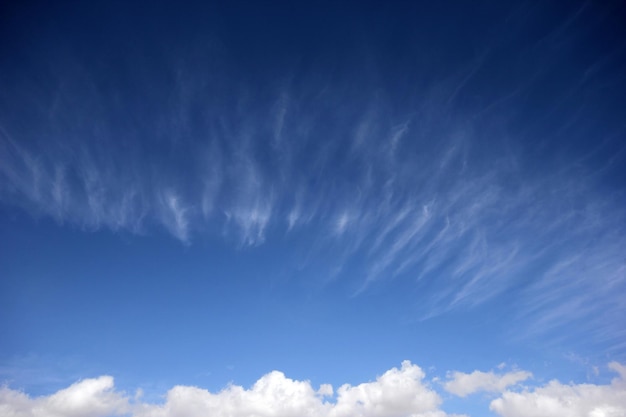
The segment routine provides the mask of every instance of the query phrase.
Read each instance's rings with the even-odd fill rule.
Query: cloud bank
[[[416,365],[404,360],[400,368],[392,368],[372,381],[355,385],[345,384],[336,389],[326,383],[315,389],[309,381],[292,380],[279,371],[268,372],[249,388],[232,384],[216,393],[194,386],[176,386],[168,391],[162,404],[143,403],[139,394],[133,396],[115,389],[113,378],[109,376],[83,380],[51,395],[33,398],[19,391],[3,386],[0,390],[0,414],[5,417],[102,417],[121,416],[144,417],[202,417],[216,415],[227,417],[438,417],[454,416],[443,411],[441,397],[425,379],[425,373]],[[461,397],[478,390],[504,391],[499,398],[492,401],[489,408],[501,417],[620,417],[626,415],[626,366],[613,362],[608,367],[619,375],[607,385],[585,384],[563,384],[555,380],[535,388],[526,387],[520,391],[503,390],[530,376],[529,372],[519,371],[499,375],[477,371],[471,374],[451,373],[454,377],[445,388]]]
[[[126,415],[137,417],[202,417],[216,415],[227,417],[442,417],[450,415],[440,410],[441,398],[424,380],[425,374],[418,366],[405,360],[400,368],[392,368],[372,382],[368,382],[353,386],[348,384],[340,386],[335,393],[332,386],[325,384],[314,390],[309,381],[290,380],[282,372],[274,371],[262,376],[249,390],[234,384],[215,394],[197,387],[177,386],[168,391],[164,404],[159,405],[142,403],[134,400],[124,393],[115,391],[112,378],[108,376],[81,381],[48,397],[31,398],[20,392],[4,387],[0,390],[0,412],[5,417],[100,417]]]

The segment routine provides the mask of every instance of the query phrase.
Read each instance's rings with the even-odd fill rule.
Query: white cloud
[[[102,376],[95,379],[87,379],[76,383],[47,397],[32,398],[21,392],[4,387],[0,388],[0,415],[5,417],[104,417],[122,415],[130,411],[128,399],[124,394],[114,391],[113,377],[108,376]]]
[[[580,384],[563,384],[557,381],[551,381],[545,386],[520,392],[507,391],[499,398],[491,402],[490,409],[504,417],[621,417],[626,416],[626,366],[614,362],[609,364],[609,368],[621,375],[608,385]]]
[[[502,392],[508,387],[532,377],[532,373],[525,371],[514,371],[502,374],[497,374],[492,371],[488,372],[483,372],[477,370],[471,373],[453,372],[448,375],[448,380],[444,385],[445,390],[458,396],[463,397],[473,393],[481,391],[496,392]]]
[[[262,377],[248,391],[240,386],[233,385],[216,394],[196,387],[177,386],[168,392],[165,405],[142,405],[134,415],[138,417],[188,417],[212,415],[235,417],[256,416],[289,417],[293,416],[306,417],[407,417],[446,416],[439,408],[441,401],[437,393],[423,383],[424,373],[419,367],[405,360],[400,369],[392,368],[374,381],[354,386],[347,384],[338,388],[335,402],[324,401],[324,397],[332,396],[334,391],[331,385],[324,384],[316,391],[308,381],[296,381],[288,378],[280,372],[274,371]]]
[[[282,372],[274,371],[260,378],[249,390],[237,385],[232,385],[218,393],[213,393],[197,387],[181,386],[174,387],[168,392],[165,404],[161,405],[149,405],[145,404],[139,407],[134,415],[138,417],[188,417],[213,415],[228,416],[296,416],[319,415],[325,407],[319,396],[328,391],[324,389],[318,394],[307,381],[297,381],[287,378]],[[314,412],[319,414],[310,414]]]
[[[346,383],[338,389],[335,398],[332,385],[322,384],[316,391],[309,381],[299,381],[288,378],[281,372],[273,371],[262,377],[249,390],[237,385],[230,385],[218,393],[191,386],[177,386],[168,391],[164,404],[140,403],[140,395],[134,398],[114,390],[113,379],[108,376],[81,381],[48,397],[32,398],[23,393],[4,387],[0,389],[0,416],[9,417],[88,417],[130,415],[137,417],[201,417],[213,415],[223,417],[443,417],[448,415],[440,409],[441,399],[423,380],[425,375],[421,368],[404,360],[400,369],[392,368],[374,381],[353,386]]]
[[[374,417],[433,416],[446,414],[438,410],[441,400],[437,393],[421,382],[426,374],[417,366],[412,364],[408,361],[403,361],[401,369],[393,368],[381,376],[374,382],[366,383],[355,386],[343,385],[338,390],[337,402],[328,415],[334,417],[351,417],[355,416]]]
[[[424,381],[425,374],[421,368],[405,360],[401,367],[388,370],[374,381],[353,385],[345,384],[335,390],[330,384],[323,384],[316,389],[310,382],[290,379],[281,372],[273,371],[263,376],[249,389],[233,384],[216,393],[194,386],[176,386],[168,391],[162,404],[143,402],[140,389],[135,396],[115,389],[113,378],[109,376],[82,380],[49,396],[31,397],[23,392],[0,386],[0,415],[4,417],[106,417],[121,416],[144,417],[202,417],[206,416],[239,417],[452,417],[441,409],[442,398]],[[621,417],[626,415],[626,366],[613,362],[608,367],[620,375],[607,385],[581,384],[563,384],[555,380],[541,387],[516,392],[509,389],[490,404],[490,409],[503,417]],[[530,377],[529,372],[519,371],[499,375],[477,371],[470,374],[455,372],[444,386],[448,391],[461,396],[480,390],[503,391],[508,387]]]

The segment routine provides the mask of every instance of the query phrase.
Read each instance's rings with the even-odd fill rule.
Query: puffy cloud
[[[329,414],[334,417],[353,416],[376,417],[431,416],[446,415],[442,412],[436,413],[441,401],[437,393],[421,382],[425,375],[418,366],[412,364],[408,361],[403,361],[401,369],[393,368],[385,373],[374,382],[366,383],[355,386],[345,385],[339,388],[337,402]]]
[[[344,384],[335,391],[330,384],[323,384],[316,390],[309,381],[290,380],[282,372],[274,371],[263,376],[249,389],[236,385],[230,385],[216,393],[194,386],[177,386],[169,390],[162,404],[142,403],[138,397],[133,398],[125,393],[115,390],[113,378],[109,376],[83,380],[51,395],[33,398],[23,392],[0,386],[0,415],[4,417],[108,417],[121,416],[144,417],[200,417],[216,415],[223,417],[440,417],[451,416],[440,409],[442,399],[424,380],[425,375],[421,368],[405,360],[400,368],[392,368],[372,381],[356,385]],[[508,390],[490,404],[490,409],[503,417],[620,417],[626,415],[626,366],[613,362],[608,367],[619,374],[609,385],[573,384],[566,385],[554,380],[542,387],[515,392]],[[454,378],[443,386],[449,391],[462,396],[478,390],[498,391],[531,376],[522,370],[501,375],[476,371],[471,374],[453,373]]]
[[[354,386],[346,384],[338,389],[335,403],[323,400],[335,392],[330,385],[324,384],[316,391],[308,381],[296,381],[288,378],[280,372],[274,371],[262,377],[249,390],[233,385],[216,394],[196,387],[178,386],[169,391],[165,405],[142,405],[136,412],[136,417],[188,417],[214,415],[233,417],[255,416],[282,417],[300,416],[321,417],[437,417],[447,415],[439,409],[441,401],[437,394],[422,382],[424,375],[422,370],[408,361],[404,361],[400,369],[392,368],[374,381]]]
[[[261,416],[270,416],[277,417],[321,415],[329,407],[321,402],[322,395],[327,393],[327,388],[323,387],[320,392],[316,392],[308,381],[297,381],[287,378],[282,372],[274,371],[261,378],[248,390],[234,384],[215,394],[201,388],[186,386],[176,386],[168,392],[165,404],[161,405],[142,405],[136,410],[135,417],[187,417],[217,415],[226,417]]]
[[[130,415],[137,417],[188,417],[217,415],[224,417],[444,417],[448,415],[440,409],[441,399],[423,380],[425,375],[420,367],[404,360],[400,369],[392,368],[374,381],[353,386],[346,383],[338,389],[335,398],[332,386],[324,383],[318,390],[314,389],[309,381],[300,381],[289,379],[282,372],[274,371],[262,376],[249,390],[237,385],[230,385],[218,393],[191,386],[177,386],[168,391],[164,404],[133,403],[127,395],[114,390],[113,379],[107,376],[81,381],[48,397],[32,398],[25,394],[5,387],[0,390],[0,415],[7,417],[88,417]]]
[[[490,409],[504,417],[619,417],[626,416],[626,366],[613,362],[608,367],[620,375],[608,385],[582,384],[571,384],[567,385],[553,380],[543,387],[518,392],[507,391],[499,398],[491,402]]]
[[[498,392],[502,392],[508,387],[532,377],[532,373],[525,371],[515,371],[502,374],[497,374],[492,371],[488,372],[483,372],[477,370],[471,373],[453,372],[448,375],[449,379],[444,385],[445,390],[458,396],[463,397],[479,391]]]
[[[107,376],[102,376],[95,379],[87,379],[76,383],[47,397],[32,398],[25,394],[5,387],[0,388],[0,415],[7,417],[103,417],[122,415],[129,411],[129,403],[127,397],[121,393],[114,391],[113,377]]]

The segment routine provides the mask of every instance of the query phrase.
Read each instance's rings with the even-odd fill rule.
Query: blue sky
[[[4,415],[163,416],[227,415],[232,416],[620,416],[626,414],[626,124],[626,33],[621,2],[464,2],[398,4],[335,2],[326,4],[238,2],[177,5],[169,2],[97,2],[5,5],[0,23],[0,387],[0,409]]]

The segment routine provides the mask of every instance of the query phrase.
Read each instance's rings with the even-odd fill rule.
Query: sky
[[[626,10],[624,1],[328,2],[94,2],[4,2],[0,8],[0,415],[14,417],[198,417],[369,417],[519,416],[626,417]]]

